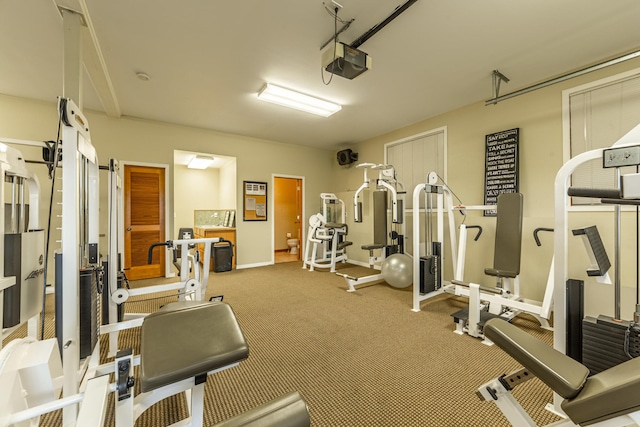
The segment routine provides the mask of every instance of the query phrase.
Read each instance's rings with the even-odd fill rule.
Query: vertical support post
[[[83,73],[82,62],[82,39],[81,34],[82,16],[75,12],[65,9],[61,9],[63,21],[64,40],[63,57],[63,97],[73,99],[77,104],[80,109],[82,109],[82,77]]]
[[[413,198],[413,207],[412,224],[414,236],[412,244],[413,268],[413,306],[412,311],[416,312],[420,312],[420,295],[419,291],[421,278],[420,275],[420,244],[418,236],[418,231],[420,228],[420,206],[419,204],[420,194],[425,190],[426,184],[422,184],[414,187]],[[427,214],[425,208],[425,216]]]
[[[578,166],[589,160],[603,158],[603,149],[597,149],[579,154],[566,162],[557,173],[554,184],[554,203],[555,207],[554,236],[554,291],[553,295],[554,309],[554,348],[562,353],[566,353],[566,290],[564,284],[568,278],[568,216],[569,198],[567,194],[569,183],[569,178]],[[553,410],[562,414],[561,404],[563,400],[558,394],[554,392]]]
[[[621,297],[620,266],[621,244],[621,205],[617,203],[614,207],[615,216],[614,225],[614,247],[615,245],[614,262],[615,265],[614,270],[614,319],[621,319],[620,304]],[[621,190],[621,177],[620,168],[616,168],[616,176],[617,188]]]
[[[62,313],[62,354],[64,378],[63,387],[63,397],[68,397],[78,393],[79,377],[78,378],[79,362],[79,284],[80,253],[79,242],[79,207],[80,203],[79,184],[80,180],[79,171],[78,132],[73,126],[63,126],[62,134],[63,146],[62,168],[63,176],[62,203],[62,245],[63,261],[62,276],[63,280]],[[78,405],[71,405],[63,408],[63,425],[70,425],[74,423],[77,417]]]
[[[117,323],[118,319],[118,309],[117,305],[111,298],[111,294],[117,290],[119,261],[119,247],[120,227],[122,223],[119,220],[121,186],[119,185],[118,162],[114,159],[110,159],[109,164],[108,186],[109,190],[108,195],[109,199],[108,244],[108,277],[107,292],[109,296],[108,301],[108,308],[109,324]],[[108,354],[111,358],[117,350],[118,331],[109,333],[109,341]]]
[[[467,229],[465,224],[461,224],[459,228],[459,243],[458,258],[454,264],[455,272],[454,279],[460,281],[464,280],[464,262],[466,255],[466,249]],[[454,224],[450,224],[450,228],[454,226]]]

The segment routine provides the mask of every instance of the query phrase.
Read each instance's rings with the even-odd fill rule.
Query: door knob
[[[127,227],[126,231],[131,231],[131,227]]]

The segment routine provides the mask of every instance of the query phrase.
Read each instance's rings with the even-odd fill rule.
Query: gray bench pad
[[[571,398],[576,396],[582,388],[590,372],[585,366],[556,350],[517,327],[501,319],[492,319],[487,321],[483,329],[485,337],[496,344],[542,381],[554,391],[564,398]]]
[[[635,358],[606,370],[588,378],[589,372],[588,368],[542,342],[511,324],[501,319],[490,319],[485,325],[483,330],[486,336],[566,400],[560,405],[572,422],[584,426],[640,410],[640,358]]]
[[[635,358],[621,364],[608,369],[588,378],[580,393],[573,399],[566,400],[561,404],[562,408],[575,424],[587,425],[602,421],[635,411],[640,410],[640,358]]]
[[[292,392],[275,400],[260,406],[254,409],[222,422],[215,425],[215,427],[310,427],[310,419],[307,407],[301,396],[298,392]]]
[[[145,392],[217,369],[246,359],[249,353],[248,345],[232,310],[228,304],[219,302],[198,302],[182,301],[168,304],[156,312],[151,314],[144,319],[141,334],[141,347],[140,378],[141,390]]]

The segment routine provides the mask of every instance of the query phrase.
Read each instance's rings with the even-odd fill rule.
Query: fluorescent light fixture
[[[195,169],[205,169],[214,162],[214,158],[210,156],[195,155],[189,162],[187,166],[188,168]]]
[[[328,101],[323,100],[298,92],[267,83],[258,94],[258,98],[265,101],[318,115],[327,117],[341,110],[342,106]]]

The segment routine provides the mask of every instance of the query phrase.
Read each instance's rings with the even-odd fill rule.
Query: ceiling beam
[[[83,26],[81,31],[82,35],[82,57],[84,66],[88,74],[92,84],[98,96],[107,115],[113,117],[121,117],[121,111],[119,105],[107,67],[89,13],[85,0],[52,0],[62,15],[62,10],[67,10],[75,12],[82,16]]]

